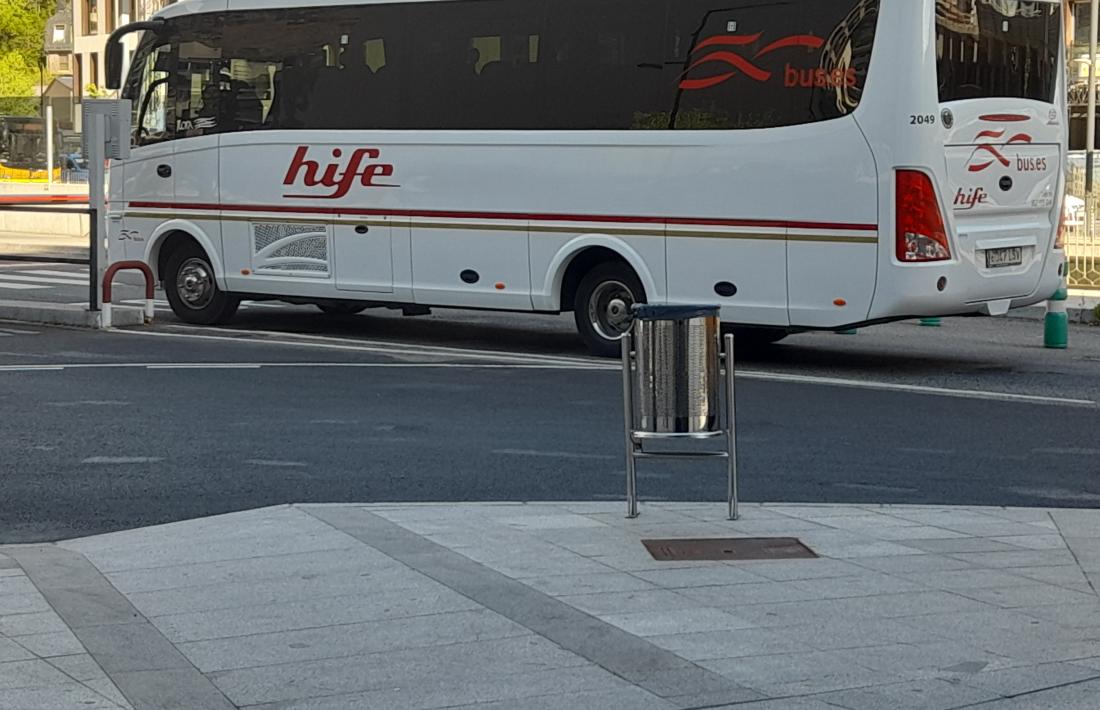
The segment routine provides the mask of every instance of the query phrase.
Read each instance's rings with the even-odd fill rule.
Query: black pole
[[[99,311],[98,296],[98,263],[99,259],[98,252],[98,210],[92,206],[89,210],[89,234],[90,240],[88,261],[89,265],[89,311]]]

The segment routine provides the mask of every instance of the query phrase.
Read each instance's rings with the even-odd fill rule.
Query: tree
[[[32,96],[39,79],[39,62],[42,52],[46,22],[55,9],[54,1],[50,0],[0,0],[0,96]]]

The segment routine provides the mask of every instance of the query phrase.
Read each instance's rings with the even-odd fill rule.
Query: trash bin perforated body
[[[707,434],[720,431],[719,333],[720,327],[719,308],[715,306],[664,306],[643,304],[634,307],[634,343],[636,351],[636,389],[634,396],[638,411],[638,431],[655,434]]]

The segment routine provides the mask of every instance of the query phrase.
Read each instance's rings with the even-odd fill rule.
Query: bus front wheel
[[[240,299],[225,292],[218,287],[209,258],[197,244],[189,243],[180,246],[168,256],[163,281],[165,291],[173,312],[183,321],[194,324],[209,325],[227,322],[236,313]]]
[[[633,322],[632,309],[634,304],[647,302],[641,282],[628,264],[620,262],[605,262],[591,269],[579,282],[574,301],[574,316],[578,331],[590,352],[600,357],[615,357],[621,354],[620,341]]]

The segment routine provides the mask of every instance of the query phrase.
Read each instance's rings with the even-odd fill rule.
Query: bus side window
[[[131,145],[138,146],[159,142],[171,138],[174,134],[171,124],[169,94],[169,82],[171,74],[172,46],[168,44],[160,44],[152,37],[148,37],[135,54],[122,96],[131,100],[131,118],[132,126]]]

